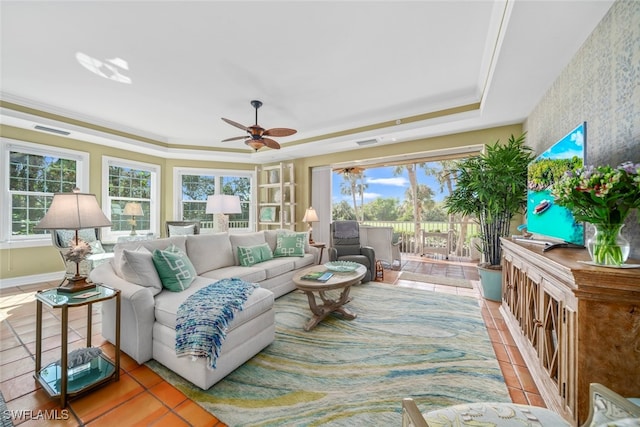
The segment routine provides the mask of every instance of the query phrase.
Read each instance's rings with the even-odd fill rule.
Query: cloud
[[[377,193],[365,192],[363,196],[365,200],[370,200],[375,199],[383,196],[379,193]]]
[[[369,184],[387,185],[392,186],[403,187],[407,187],[409,184],[407,177],[398,176],[400,177],[382,178],[367,178],[366,182]]]

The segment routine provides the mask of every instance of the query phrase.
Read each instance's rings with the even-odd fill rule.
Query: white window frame
[[[0,208],[1,212],[0,231],[0,249],[45,246],[52,245],[50,233],[34,235],[18,236],[12,235],[11,219],[12,213],[11,194],[9,190],[10,177],[9,172],[10,151],[17,151],[37,155],[64,158],[76,161],[76,186],[83,192],[88,192],[89,186],[89,162],[90,156],[87,152],[16,140],[0,137],[0,163],[2,172],[0,176],[0,185],[2,189],[0,193]]]
[[[110,166],[128,168],[146,171],[151,174],[150,209],[150,230],[137,230],[139,234],[153,233],[159,236],[160,210],[160,195],[161,167],[160,165],[107,156],[102,156],[102,208],[105,215],[111,220],[111,197],[109,194],[109,170]],[[123,236],[128,236],[131,230],[113,231],[110,227],[103,229],[102,240],[110,243],[117,242],[118,237]]]
[[[248,227],[244,228],[233,228],[233,231],[253,231],[253,227],[255,223],[254,218],[254,211],[256,191],[255,187],[256,179],[255,171],[224,169],[209,169],[201,168],[173,167],[173,174],[174,201],[173,212],[173,218],[179,220],[183,218],[182,181],[182,175],[201,175],[214,176],[215,180],[215,193],[220,195],[221,189],[221,183],[218,177],[244,177],[249,178],[251,188],[249,204],[249,214]],[[208,231],[201,228],[201,233]]]

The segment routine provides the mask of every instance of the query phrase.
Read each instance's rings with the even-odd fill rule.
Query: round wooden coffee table
[[[366,268],[360,264],[354,272],[344,273],[340,273],[334,272],[333,276],[326,282],[322,282],[302,279],[303,276],[312,272],[323,271],[328,271],[327,268],[321,265],[317,265],[307,269],[297,272],[292,279],[298,289],[302,290],[307,296],[313,316],[304,327],[304,331],[310,331],[321,321],[331,313],[335,312],[341,314],[344,319],[350,320],[355,319],[357,315],[342,306],[350,302],[349,294],[351,286],[359,283],[366,273]],[[342,289],[339,298],[335,299],[326,294],[326,291]],[[323,304],[319,304],[316,300],[316,292]]]

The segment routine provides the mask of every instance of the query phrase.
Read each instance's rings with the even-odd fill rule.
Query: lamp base
[[[68,278],[66,283],[62,286],[58,287],[57,290],[60,293],[72,293],[89,290],[95,288],[95,283],[89,283],[85,280],[88,279],[84,276],[75,275],[74,277]]]

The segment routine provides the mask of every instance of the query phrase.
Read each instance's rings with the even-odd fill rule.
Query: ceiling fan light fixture
[[[266,145],[260,140],[254,139],[247,139],[244,143],[252,148],[256,151],[257,151],[261,148],[262,148]]]

